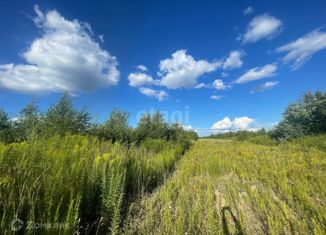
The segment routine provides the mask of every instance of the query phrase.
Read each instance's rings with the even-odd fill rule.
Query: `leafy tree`
[[[9,118],[8,114],[2,109],[0,109],[0,141],[7,143],[12,142],[14,138],[13,127],[12,128],[12,123]]]
[[[295,103],[288,106],[283,114],[283,119],[274,129],[271,134],[272,137],[278,139],[289,139],[299,137],[305,135],[318,134],[326,132],[326,94],[321,92],[316,92],[315,94],[308,92],[299,100]]]
[[[173,141],[179,144],[183,147],[184,150],[189,148],[191,144],[191,140],[197,140],[198,138],[198,136],[196,132],[194,131],[188,131],[184,130],[182,126],[178,123],[173,123],[169,129],[169,140]]]
[[[48,110],[45,115],[43,124],[44,126],[42,131],[45,132],[45,135],[51,135],[56,134],[63,135],[67,133],[71,133],[74,134],[78,133],[82,134],[86,134],[90,127],[91,116],[86,110],[78,111],[73,108],[72,102],[70,98],[68,93],[65,93],[56,105],[52,105]]]
[[[0,131],[10,128],[10,121],[7,113],[2,109],[0,109]]]
[[[33,101],[25,106],[21,111],[18,119],[15,123],[15,126],[17,134],[17,141],[21,140],[25,140],[29,138],[31,136],[37,135],[40,133],[41,119],[41,115],[38,110],[38,107],[35,101]]]
[[[158,111],[151,116],[151,121],[150,136],[151,138],[162,139],[167,139],[168,133],[168,125],[165,121],[162,114]]]
[[[129,113],[127,112],[122,111],[118,109],[114,109],[111,113],[111,114],[108,120],[102,126],[98,127],[99,131],[98,132],[99,137],[106,140],[111,140],[113,143],[117,141],[122,142],[130,142],[131,140],[131,129],[128,122],[129,117]]]
[[[145,113],[141,118],[138,123],[137,127],[135,131],[136,140],[138,143],[146,139],[146,138],[159,139],[164,139],[168,140],[168,136],[169,132],[168,124],[164,121],[163,115],[158,111],[157,112],[153,114]]]

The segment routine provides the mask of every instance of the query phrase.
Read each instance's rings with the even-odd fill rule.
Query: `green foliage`
[[[41,121],[42,117],[39,111],[38,112],[38,107],[35,101],[33,101],[21,110],[18,120],[15,122],[16,136],[16,141],[23,141],[36,135],[40,134],[41,130]]]
[[[163,117],[161,113],[157,111],[157,112],[153,114],[145,113],[140,119],[136,128],[134,132],[134,136],[136,143],[140,143],[149,139],[159,139],[173,142],[178,144],[182,146],[184,150],[188,149],[191,145],[191,141],[198,139],[197,133],[193,131],[187,131],[183,129],[181,125],[177,123],[170,125],[164,121]]]
[[[55,135],[76,134],[87,135],[91,126],[91,115],[84,109],[80,111],[73,108],[72,102],[67,92],[61,98],[57,104],[53,105],[44,113],[39,112],[37,104],[34,101],[24,107],[15,121],[10,121],[8,116],[4,111],[0,111],[0,141],[8,143],[25,141],[29,139],[42,136],[47,138]]]
[[[196,141],[198,138],[198,136],[196,132],[194,131],[188,131],[184,130],[182,126],[180,124],[176,123],[174,125],[173,123],[169,130],[169,134],[168,138],[169,140],[174,142],[180,144],[185,150],[190,148],[191,144],[191,141]]]
[[[183,146],[184,150],[189,148],[192,140],[197,140],[197,134],[193,131],[185,131],[179,124],[171,125],[165,122],[161,113],[157,112],[153,114],[145,114],[140,120],[135,130],[130,126],[128,121],[129,117],[129,113],[118,109],[113,109],[110,116],[107,121],[102,124],[91,124],[92,116],[84,109],[79,111],[74,108],[72,101],[68,93],[64,93],[59,102],[51,106],[47,111],[43,113],[39,112],[36,102],[32,102],[22,109],[16,121],[11,122],[8,116],[4,111],[0,110],[0,141],[7,143],[24,141],[39,137],[48,138],[57,135],[63,136],[67,134],[74,134],[95,136],[102,140],[122,143],[128,146],[135,142],[138,146],[147,139],[160,139],[168,141],[173,141]]]
[[[139,205],[133,207],[129,214],[126,230],[126,234],[268,234],[324,234],[326,227],[326,202],[325,191],[326,187],[325,174],[326,161],[325,150],[326,136],[316,136],[314,137],[306,137],[284,142],[278,145],[270,146],[249,143],[248,141],[236,141],[228,139],[204,139],[196,142],[180,161],[172,177],[166,180],[163,186],[148,197],[144,197]]]
[[[221,133],[217,134],[213,134],[207,137],[202,137],[205,138],[224,139],[226,139],[238,141],[247,141],[253,143],[269,145],[273,145],[278,143],[278,142],[270,138],[270,136],[268,132],[263,128],[257,131],[245,131],[247,130],[233,132]]]
[[[0,112],[0,129],[1,131],[6,129],[10,128],[10,123],[8,115],[5,111],[1,109]]]
[[[68,93],[65,93],[56,105],[52,105],[44,115],[44,119],[42,124],[43,126],[43,134],[51,136],[58,134],[62,136],[67,133],[74,134],[86,134],[90,126],[90,122],[91,118],[89,113],[84,110],[78,111],[73,108],[72,102],[70,98]]]
[[[135,130],[135,137],[137,142],[139,143],[146,139],[147,138],[159,139],[163,139],[167,140],[168,138],[168,126],[166,122],[165,122],[161,113],[157,112],[153,114],[146,113],[141,117]]]
[[[8,115],[4,110],[0,109],[0,142],[3,142],[8,143],[13,141],[14,135],[12,123],[10,120]]]
[[[126,143],[130,143],[131,141],[131,134],[132,130],[128,122],[129,117],[129,113],[127,112],[121,111],[117,109],[114,109],[111,113],[111,114],[108,120],[102,125],[97,126],[92,130],[94,135],[95,135],[102,139],[112,141],[113,143],[117,141],[119,142]]]
[[[34,223],[47,224],[63,223],[62,227],[54,229],[44,227],[36,231],[40,234],[72,234],[78,230],[81,234],[99,232],[99,234],[119,234],[121,226],[131,203],[137,199],[142,193],[150,192],[158,186],[171,172],[182,151],[180,146],[170,143],[152,140],[152,144],[161,147],[159,152],[148,149],[131,146],[126,147],[118,143],[102,142],[96,138],[76,135],[67,135],[63,137],[55,136],[48,139],[40,138],[33,138],[27,142],[8,144],[9,145],[0,144],[0,199],[7,199],[0,202],[0,230],[2,234],[11,233],[10,223],[15,217],[25,221],[23,230],[26,234],[36,232],[26,227],[27,221]]]
[[[324,133],[326,132],[326,94],[322,92],[316,92],[315,94],[308,92],[299,100],[295,103],[288,106],[283,115],[283,119],[274,129],[271,134],[272,137],[276,139],[288,139],[295,138],[306,135],[310,135]]]

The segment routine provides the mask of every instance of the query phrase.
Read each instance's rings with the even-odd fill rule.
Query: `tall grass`
[[[161,187],[152,194],[144,198],[140,204],[133,207],[129,214],[129,222],[124,232],[128,234],[325,234],[326,228],[326,155],[325,150],[326,136],[317,136],[300,139],[275,145],[266,145],[228,140],[199,140],[185,155],[181,160],[173,176]]]
[[[117,143],[113,144],[99,141],[95,138],[74,135],[63,137],[55,137],[48,139],[34,139],[29,142],[17,143],[6,145],[0,143],[0,228],[1,234],[13,234],[16,227],[12,225],[13,219],[19,219],[24,222],[23,227],[18,231],[27,233],[50,234],[72,234],[77,231],[82,233],[115,234],[119,233],[123,220],[131,202],[137,199],[142,193],[150,192],[166,178],[183,151],[180,147],[167,142],[153,143],[154,149],[149,145],[141,147],[125,147]]]

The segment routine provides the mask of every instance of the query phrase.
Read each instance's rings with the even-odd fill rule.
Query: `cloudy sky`
[[[263,127],[270,128],[280,120],[284,108],[290,103],[294,101],[305,91],[326,90],[326,56],[326,1],[321,1],[186,1],[110,1],[53,1],[0,1],[0,25],[2,31],[0,37],[0,105],[13,117],[29,102],[36,99],[42,111],[57,100],[64,91],[70,92],[77,108],[85,107],[95,116],[97,121],[105,120],[114,106],[131,112],[131,124],[135,125],[140,115],[146,111],[161,110],[170,122],[177,121],[183,123],[186,129],[195,128],[201,135],[232,130],[252,130]]]

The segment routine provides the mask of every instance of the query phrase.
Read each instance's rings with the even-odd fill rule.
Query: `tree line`
[[[68,93],[65,93],[56,104],[51,105],[46,112],[40,112],[36,102],[34,101],[25,106],[20,112],[18,117],[14,120],[10,119],[9,115],[2,109],[0,109],[0,141],[7,143],[26,141],[31,138],[40,137],[47,138],[57,135],[63,136],[67,134],[75,134],[96,136],[102,140],[114,142],[119,142],[127,145],[132,143],[139,144],[148,139],[159,139],[167,141],[174,141],[180,143],[186,148],[190,147],[191,140],[198,139],[196,131],[187,131],[183,129],[181,125],[177,123],[169,124],[165,121],[162,114],[158,111],[155,113],[145,113],[140,119],[137,126],[134,128],[129,125],[129,113],[118,109],[113,109],[109,118],[103,123],[94,123],[91,115],[86,109],[78,110],[73,107],[72,101]]]

